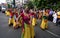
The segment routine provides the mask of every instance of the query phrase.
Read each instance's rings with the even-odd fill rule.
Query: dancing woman
[[[48,14],[48,9],[44,10],[42,18],[42,22],[41,23],[40,28],[44,30],[48,28],[48,18],[49,12]]]
[[[31,24],[31,20],[29,12],[28,8],[27,10],[26,8],[25,12],[20,14],[18,18],[21,17],[22,17],[22,34],[21,38],[34,38],[34,34],[31,34],[35,32],[34,31],[32,28]]]
[[[15,8],[13,13],[11,8],[11,10],[8,12],[10,12],[9,21],[9,26],[13,25],[13,28],[18,28],[17,24],[17,20],[16,20],[18,16],[18,14]]]

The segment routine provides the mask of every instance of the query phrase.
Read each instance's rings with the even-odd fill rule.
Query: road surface
[[[16,29],[15,29],[11,26],[10,28],[8,25],[8,18],[5,14],[1,13],[0,14],[0,38],[21,38],[21,32],[22,34],[21,29],[22,28]],[[49,21],[48,24],[48,29],[46,30],[42,30],[39,26],[41,22],[40,20],[37,20],[37,25],[34,27],[35,31],[35,38],[60,38],[60,27],[59,26],[55,26],[55,24],[54,23]]]

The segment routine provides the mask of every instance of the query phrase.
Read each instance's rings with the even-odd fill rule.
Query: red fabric
[[[22,16],[20,17],[24,17],[24,13],[19,14]]]
[[[24,30],[24,22],[27,23],[27,21],[29,25],[30,23],[29,24],[30,19],[29,16],[31,15],[25,16],[24,13],[19,14],[21,15],[23,21],[22,22],[22,27]]]
[[[10,16],[13,17],[14,13],[13,15],[12,11],[10,11]]]
[[[17,19],[18,16],[18,13],[15,14]]]
[[[30,15],[35,17],[37,15],[34,13],[30,13]]]

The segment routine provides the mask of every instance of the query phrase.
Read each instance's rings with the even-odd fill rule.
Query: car
[[[6,8],[5,6],[1,6],[1,10],[3,14],[4,12],[5,14]]]

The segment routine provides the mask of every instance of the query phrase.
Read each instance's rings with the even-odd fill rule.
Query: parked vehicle
[[[1,9],[2,13],[5,13],[6,9],[6,6],[1,6]]]

